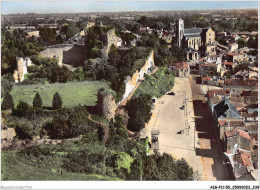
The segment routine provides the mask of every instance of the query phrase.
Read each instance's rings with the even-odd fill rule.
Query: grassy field
[[[11,94],[14,100],[15,107],[19,100],[25,101],[30,105],[32,105],[33,99],[36,93],[39,92],[43,102],[43,106],[50,107],[52,106],[52,99],[55,92],[59,92],[62,98],[64,107],[69,107],[76,106],[80,104],[82,105],[93,106],[97,103],[97,95],[99,88],[103,88],[110,91],[114,94],[116,93],[110,89],[108,82],[104,81],[101,82],[97,81],[86,81],[82,82],[59,83],[52,84],[38,85],[15,85],[12,89]]]
[[[171,90],[174,85],[174,83],[175,79],[173,74],[167,71],[169,70],[165,67],[161,67],[152,75],[146,76],[144,82],[142,82],[136,91],[135,90],[134,96],[138,96],[140,94],[148,94],[152,96],[152,97],[156,97],[158,98],[160,97],[170,90]]]
[[[61,173],[54,169],[50,169],[40,168],[29,165],[22,162],[20,158],[16,158],[16,151],[9,151],[7,152],[2,152],[1,155],[1,180],[27,180],[25,181],[34,180],[40,181],[53,180],[79,180],[93,180],[91,181],[98,180],[121,180],[118,178],[113,178],[105,176],[98,175],[92,174],[93,175],[88,175],[77,173],[68,172],[62,171],[62,176]]]

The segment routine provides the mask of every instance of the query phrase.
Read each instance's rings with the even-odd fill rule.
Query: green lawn
[[[134,96],[138,96],[140,94],[148,94],[152,96],[153,97],[159,98],[160,97],[173,88],[175,80],[174,76],[171,72],[170,73],[166,67],[159,67],[159,69],[153,74],[148,76],[148,75],[145,76],[145,80],[141,83],[137,90],[135,91]]]
[[[98,175],[92,174],[93,175],[88,175],[77,173],[62,171],[62,174],[55,169],[50,169],[40,168],[29,165],[22,162],[21,159],[16,157],[16,151],[10,151],[6,152],[2,152],[1,155],[1,180],[27,180],[25,181],[33,180],[37,181],[56,180],[72,180],[70,181],[77,180],[87,180],[91,181],[98,180],[121,180],[118,178],[113,178],[105,176]]]
[[[111,90],[109,86],[109,82],[105,81],[100,82],[98,81],[86,81],[82,82],[59,83],[52,84],[38,85],[15,85],[12,89],[11,94],[14,100],[15,107],[19,100],[25,101],[31,106],[36,92],[40,94],[43,102],[43,106],[50,107],[52,106],[52,101],[53,95],[56,91],[60,93],[63,101],[63,106],[66,107],[78,106],[79,104],[84,105],[92,106],[96,105],[97,101],[97,95],[99,88],[103,88],[110,91],[115,95],[115,92]]]

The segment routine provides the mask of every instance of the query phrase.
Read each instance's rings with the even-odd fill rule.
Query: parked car
[[[175,93],[174,92],[170,92],[166,95],[173,95],[174,97]]]
[[[185,106],[183,105],[183,106],[179,108],[182,110],[184,110]]]

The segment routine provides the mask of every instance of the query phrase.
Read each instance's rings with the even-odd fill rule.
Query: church
[[[186,57],[187,61],[192,60],[194,61],[199,60],[200,56],[201,57],[216,55],[215,42],[215,33],[210,27],[204,28],[194,28],[184,29],[184,20],[180,19],[179,18],[176,22],[175,27],[175,37],[174,41],[176,45],[182,48],[185,54],[185,59]]]

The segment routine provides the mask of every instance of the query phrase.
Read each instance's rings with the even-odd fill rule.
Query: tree
[[[182,158],[181,160],[177,160],[176,164],[175,165],[176,172],[179,179],[180,180],[192,180],[193,169],[187,164],[186,160]]]
[[[132,163],[134,160],[130,155],[124,152],[119,152],[116,157],[116,162],[115,160],[116,164],[115,162],[116,167],[118,170],[122,168],[126,169],[129,174],[131,171],[130,167]]]
[[[122,116],[117,116],[115,120],[116,120],[115,124],[116,132],[117,134],[126,139],[127,139],[128,135],[127,133],[127,129],[123,121],[123,120]]]
[[[60,94],[57,92],[56,92],[53,97],[52,104],[52,108],[55,109],[61,109],[62,107],[62,100]]]
[[[26,117],[28,114],[30,110],[30,108],[29,104],[21,100],[20,99],[15,110],[14,111],[14,115],[20,117]]]
[[[246,46],[247,44],[246,40],[242,38],[241,38],[237,40],[238,46],[238,48],[242,48]]]
[[[46,125],[45,128],[48,132],[48,135],[52,138],[71,138],[75,136],[73,127],[70,126],[65,118],[63,118],[55,117],[52,121],[51,123]]]
[[[144,180],[160,180],[160,173],[157,166],[156,159],[155,161],[154,156],[144,156],[143,161],[143,171],[144,177],[143,175]]]
[[[135,131],[139,131],[143,128],[145,127],[145,123],[148,122],[151,116],[151,96],[147,94],[142,94],[138,96],[131,99],[131,100],[127,102],[127,107],[129,119],[128,126],[129,129]]]
[[[14,109],[12,108],[14,108],[14,104],[13,99],[10,93],[8,92],[7,92],[4,97],[3,99],[2,106],[2,110]]]
[[[37,92],[35,95],[34,99],[33,100],[33,108],[42,108],[42,100],[40,94]]]

